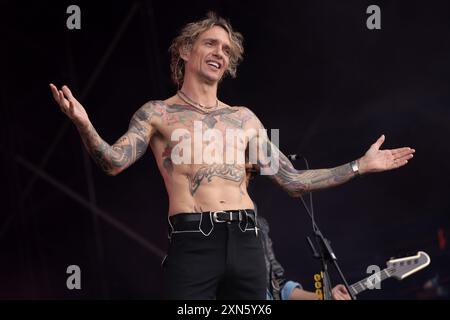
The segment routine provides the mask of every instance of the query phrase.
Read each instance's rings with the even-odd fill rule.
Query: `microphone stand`
[[[328,266],[331,262],[336,269],[352,300],[356,300],[355,294],[351,291],[347,281],[339,266],[336,256],[331,246],[330,242],[323,234],[320,230],[315,220],[313,204],[312,193],[309,193],[310,211],[303,197],[304,196],[299,196],[311,220],[316,242],[316,246],[314,245],[309,236],[306,237],[314,258],[320,259],[322,267],[323,277],[323,282],[324,300],[332,300],[332,286],[328,270]],[[309,165],[307,159],[303,156],[301,156],[304,160],[307,170],[309,170]],[[289,155],[288,158],[295,161],[298,156],[296,155]]]

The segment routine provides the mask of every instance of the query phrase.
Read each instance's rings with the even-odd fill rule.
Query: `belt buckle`
[[[214,213],[213,211],[212,217],[214,222],[219,223],[223,223],[228,221],[223,220],[219,220],[217,215],[218,213],[222,213],[222,212],[226,214],[226,213],[228,213],[224,211],[215,211]],[[231,212],[228,212],[229,213],[230,217],[231,216]]]

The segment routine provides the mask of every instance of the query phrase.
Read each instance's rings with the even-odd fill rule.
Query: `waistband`
[[[198,213],[180,213],[169,217],[170,223],[175,224],[185,222],[198,222],[206,218],[218,223],[226,222],[243,221],[246,217],[246,216],[254,219],[256,215],[253,209],[240,209],[236,210],[229,210],[213,211],[209,211]]]
[[[180,213],[169,217],[168,220],[170,226],[169,239],[173,233],[193,232],[200,232],[207,236],[211,233],[214,228],[214,225],[220,223],[231,223],[238,222],[240,228],[243,232],[247,230],[254,230],[257,235],[258,230],[255,211],[252,209],[238,209],[232,210],[209,211],[197,213]]]

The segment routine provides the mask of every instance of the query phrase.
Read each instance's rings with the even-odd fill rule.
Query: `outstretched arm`
[[[152,117],[160,114],[156,109],[155,103],[149,102],[142,106],[133,116],[129,125],[128,131],[111,146],[101,138],[91,123],[83,106],[75,99],[67,86],[63,86],[62,90],[58,90],[52,83],[50,86],[54,97],[63,112],[73,121],[77,128],[84,144],[88,152],[103,171],[109,175],[116,175],[127,168],[142,156],[145,152],[148,146],[153,130],[151,123]]]
[[[247,121],[247,128],[252,128],[259,131],[252,139],[256,138],[262,152],[258,152],[258,165],[260,169],[265,170],[264,174],[285,190],[292,196],[299,196],[304,193],[337,186],[348,181],[357,175],[352,168],[351,163],[328,169],[304,170],[296,170],[289,159],[279,150],[277,146],[270,141],[266,134],[260,130],[264,128],[257,118],[254,116]],[[385,139],[383,134],[369,149],[363,157],[359,158],[356,162],[359,168],[359,174],[364,174],[374,172],[378,172],[395,169],[405,165],[413,157],[414,149],[407,147],[389,150],[379,150]],[[273,161],[277,161],[277,165],[273,166]]]
[[[79,132],[85,146],[89,153],[97,164],[106,174],[114,176],[126,169],[143,155],[147,149],[151,137],[152,129],[150,123],[150,119],[153,114],[151,103],[147,103],[138,110],[133,116],[129,125],[128,131],[122,136],[111,146],[101,138],[91,123],[86,127],[78,127]]]
[[[350,163],[345,164],[337,167],[326,169],[304,170],[299,170],[295,169],[291,162],[267,137],[259,136],[262,150],[258,159],[258,166],[262,169],[267,170],[263,173],[292,196],[297,197],[304,193],[333,187],[344,183],[356,176],[352,169]],[[275,170],[270,167],[271,161],[278,161],[278,165],[274,166]],[[267,156],[268,158],[260,160]]]

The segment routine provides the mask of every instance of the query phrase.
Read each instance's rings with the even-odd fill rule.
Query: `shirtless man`
[[[78,130],[86,148],[94,160],[105,173],[112,176],[119,174],[142,156],[150,146],[155,157],[169,196],[169,219],[171,238],[168,255],[163,264],[166,298],[177,299],[265,299],[265,272],[264,255],[255,222],[253,203],[246,190],[245,177],[245,165],[238,161],[233,163],[202,161],[180,162],[173,159],[182,157],[192,159],[198,156],[199,148],[195,144],[196,129],[200,126],[200,134],[214,128],[225,135],[227,129],[256,130],[239,143],[233,144],[231,150],[242,156],[253,139],[259,139],[268,155],[277,153],[278,149],[260,130],[263,126],[256,116],[246,107],[232,107],[217,99],[218,84],[225,75],[235,76],[237,66],[243,55],[242,36],[234,31],[228,21],[209,13],[205,19],[186,25],[172,44],[170,50],[172,57],[172,77],[180,90],[173,96],[163,101],[150,101],[137,110],[131,119],[128,131],[112,145],[104,141],[96,131],[83,107],[76,99],[66,85],[59,89],[50,83],[51,91],[60,108],[73,122]],[[303,171],[296,170],[287,158],[280,152],[277,170],[272,170],[268,177],[294,197],[303,193],[336,186],[348,181],[357,175],[394,169],[405,165],[415,151],[409,147],[383,151],[379,149],[384,140],[382,135],[360,159],[334,168]],[[201,142],[200,148],[206,149],[219,143],[218,138]],[[181,152],[179,146],[182,141],[193,147],[190,156],[184,148]],[[261,168],[268,168],[266,159],[257,159]]]

